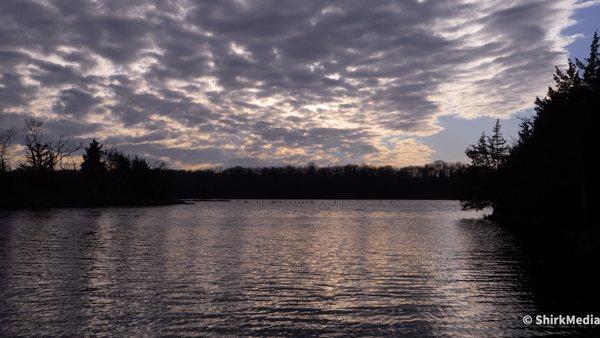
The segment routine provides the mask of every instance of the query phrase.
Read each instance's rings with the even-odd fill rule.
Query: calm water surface
[[[66,209],[0,212],[0,335],[70,335],[74,334],[149,335],[191,334],[220,335],[455,335],[490,336],[546,333],[538,327],[523,325],[521,317],[537,312],[525,270],[526,261],[511,236],[494,226],[477,220],[482,214],[460,211],[457,203],[450,201],[231,201],[147,208]]]

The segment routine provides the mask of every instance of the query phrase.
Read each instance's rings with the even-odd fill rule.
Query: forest
[[[518,140],[510,145],[502,136],[498,122],[490,136],[483,134],[478,141],[465,151],[471,162],[463,174],[464,178],[462,205],[464,209],[478,209],[487,208],[492,211],[488,218],[511,234],[528,260],[531,274],[536,281],[536,293],[542,302],[552,298],[551,307],[557,311],[564,311],[569,307],[581,311],[586,307],[573,300],[582,298],[589,304],[588,311],[594,311],[600,301],[599,293],[591,292],[600,282],[595,269],[600,252],[600,229],[594,207],[598,195],[593,152],[597,145],[594,131],[597,125],[600,103],[600,69],[599,36],[595,33],[589,56],[584,60],[569,61],[565,71],[557,67],[554,77],[555,85],[549,88],[546,97],[536,99],[534,116],[522,120]]]
[[[25,122],[25,156],[15,169],[10,170],[6,160],[8,145],[15,133],[14,129],[5,132],[2,138],[4,146],[1,159],[0,182],[4,190],[0,197],[0,206],[6,208],[26,208],[71,206],[129,206],[180,203],[182,199],[420,199],[458,199],[460,188],[460,175],[467,167],[463,164],[438,161],[422,166],[413,166],[401,168],[354,165],[319,167],[311,163],[301,167],[292,166],[253,168],[238,167],[189,171],[168,169],[162,162],[152,163],[139,155],[127,155],[113,148],[107,149],[95,138],[84,149],[80,166],[69,161],[82,147],[63,137],[52,139],[45,135],[42,122],[30,119]]]
[[[94,139],[86,148],[79,168],[70,160],[81,147],[65,137],[51,139],[44,134],[43,123],[34,119],[27,119],[25,123],[25,155],[16,168],[10,170],[8,163],[8,146],[15,134],[15,130],[9,130],[0,135],[0,185],[2,189],[0,196],[0,208],[28,208],[137,205],[151,205],[176,203],[161,164],[153,165],[140,156],[129,156],[115,149],[103,150],[101,145]]]
[[[510,146],[502,136],[498,121],[491,136],[482,135],[479,141],[465,151],[471,162],[465,172],[465,197],[462,202],[464,209],[492,208],[493,212],[489,217],[502,223],[525,224],[530,227],[556,225],[567,225],[571,227],[595,225],[596,215],[592,209],[597,187],[593,152],[597,145],[594,131],[597,125],[600,111],[600,69],[599,36],[595,33],[589,55],[585,60],[569,60],[565,71],[557,67],[554,77],[555,85],[549,88],[545,98],[536,98],[534,117],[522,119],[518,140]]]

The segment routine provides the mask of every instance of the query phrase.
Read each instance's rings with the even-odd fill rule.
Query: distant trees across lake
[[[595,33],[589,57],[584,60],[569,61],[566,70],[556,69],[554,87],[549,88],[546,98],[536,100],[535,116],[522,120],[518,141],[509,147],[501,134],[498,122],[491,137],[482,135],[478,142],[467,149],[466,153],[472,164],[466,169],[465,182],[466,193],[462,206],[468,209],[494,208],[492,217],[501,221],[534,225],[562,224],[571,226],[585,224],[592,225],[597,217],[592,209],[597,196],[597,167],[594,154],[598,142],[595,136],[600,112],[600,67],[599,36]]]
[[[360,165],[321,167],[311,164],[302,167],[286,166],[282,167],[209,169],[192,171],[167,169],[163,163],[152,164],[141,156],[124,154],[116,149],[107,149],[95,138],[85,147],[81,161],[72,161],[74,154],[83,147],[64,137],[50,139],[43,133],[43,123],[30,119],[25,121],[25,156],[14,170],[9,170],[7,158],[8,146],[15,134],[14,130],[5,131],[0,139],[0,183],[3,189],[0,195],[0,207],[18,208],[27,207],[138,205],[152,205],[174,203],[183,198],[213,199],[278,198],[301,199],[455,199],[459,197],[461,173],[466,169],[464,164],[438,161],[424,166],[413,166],[401,168]]]
[[[351,165],[328,167],[320,167],[310,164],[304,167],[295,167],[291,166],[279,167],[253,168],[235,167],[222,170],[172,171],[167,172],[178,196],[202,198],[224,198],[237,199],[247,198],[334,199],[458,199],[459,195],[460,174],[466,167],[460,163],[448,163],[439,161],[423,166],[414,166],[401,168],[360,165]]]
[[[0,182],[4,188],[0,200],[1,207],[101,206],[120,205],[151,205],[173,203],[180,199],[248,199],[257,198],[278,199],[458,199],[460,173],[466,168],[463,164],[438,161],[428,165],[399,168],[361,165],[350,165],[330,167],[318,167],[312,164],[302,167],[286,166],[282,167],[209,169],[192,171],[167,169],[162,165],[153,165],[138,155],[128,156],[114,149],[104,150],[103,145],[94,139],[85,149],[79,171],[71,168],[59,169],[48,164],[43,166],[24,163],[15,170],[0,172]]]

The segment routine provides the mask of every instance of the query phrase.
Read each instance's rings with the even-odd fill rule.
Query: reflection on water
[[[456,202],[444,201],[231,201],[148,208],[67,209],[0,212],[0,335],[36,334],[52,335],[81,333],[123,335],[158,334],[199,334],[289,335],[304,334],[365,335],[522,335],[537,328],[523,325],[521,316],[536,312],[522,256],[511,237],[496,227],[476,220],[480,214],[461,212]]]

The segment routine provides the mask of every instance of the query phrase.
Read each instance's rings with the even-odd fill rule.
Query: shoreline
[[[67,209],[74,208],[78,209],[93,208],[133,208],[156,207],[175,205],[193,205],[197,203],[210,203],[244,201],[244,202],[253,201],[455,201],[459,201],[458,199],[446,198],[313,198],[299,197],[297,198],[179,198],[174,200],[161,202],[125,203],[89,204],[67,204],[23,206],[1,206],[0,211],[9,210],[33,210],[56,209]]]

